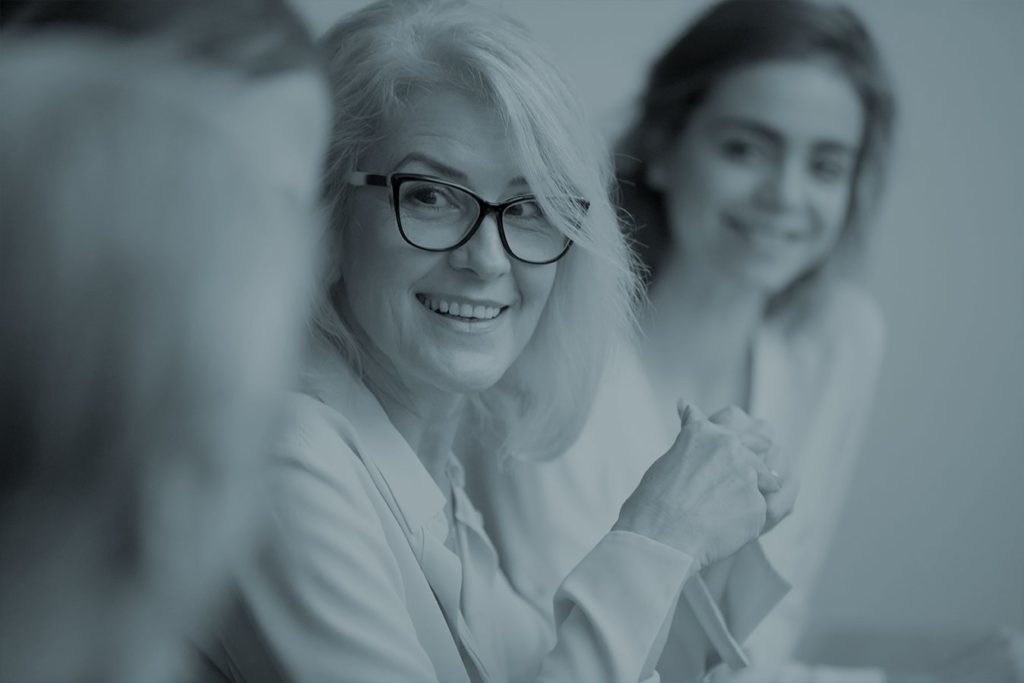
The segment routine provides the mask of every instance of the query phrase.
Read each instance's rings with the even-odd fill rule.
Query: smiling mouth
[[[441,298],[429,297],[423,294],[417,293],[416,298],[425,308],[438,315],[451,319],[466,322],[484,322],[492,320],[500,316],[509,306],[494,306],[451,301]]]
[[[731,229],[749,241],[760,243],[770,243],[785,242],[790,243],[803,241],[807,239],[808,235],[801,231],[772,229],[759,228],[733,217],[726,217],[725,224]]]

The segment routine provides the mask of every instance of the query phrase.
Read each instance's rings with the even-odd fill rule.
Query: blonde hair
[[[470,398],[471,430],[483,435],[487,447],[500,454],[534,458],[552,457],[565,450],[578,434],[589,411],[597,381],[613,340],[632,334],[637,282],[633,260],[610,201],[613,174],[606,148],[561,75],[522,26],[498,12],[464,2],[382,0],[346,17],[320,40],[332,88],[335,117],[324,190],[332,211],[331,258],[317,315],[318,330],[332,342],[357,371],[369,349],[354,325],[332,304],[330,292],[343,281],[338,254],[344,247],[350,191],[345,179],[371,146],[379,142],[413,95],[440,88],[452,89],[489,103],[503,120],[516,149],[511,150],[533,192],[546,202],[550,197],[577,196],[589,201],[589,210],[573,205],[557,207],[570,218],[561,227],[575,244],[559,263],[552,291],[531,342],[496,385]]]

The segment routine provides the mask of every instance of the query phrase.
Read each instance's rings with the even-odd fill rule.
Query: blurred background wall
[[[1019,0],[848,0],[875,34],[890,64],[900,97],[901,116],[894,174],[876,231],[868,283],[882,305],[889,326],[889,346],[872,426],[814,606],[813,632],[804,646],[808,656],[846,664],[882,659],[896,665],[921,663],[1000,624],[1024,625],[1024,212],[1024,3]],[[683,24],[708,3],[671,0],[489,0],[525,23],[547,45],[575,83],[581,98],[612,137],[626,121],[647,65]],[[293,0],[317,33],[346,12],[366,4],[365,0]]]

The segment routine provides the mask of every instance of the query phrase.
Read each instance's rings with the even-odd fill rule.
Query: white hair
[[[633,258],[611,205],[612,172],[607,148],[567,83],[522,25],[497,12],[461,1],[408,2],[383,0],[344,18],[321,39],[334,98],[335,118],[324,191],[332,210],[331,256],[317,315],[318,331],[332,341],[357,370],[369,349],[353,324],[333,305],[330,293],[343,279],[338,256],[345,240],[351,192],[345,181],[367,150],[387,134],[388,128],[414,94],[439,88],[450,88],[487,102],[504,121],[515,148],[510,150],[535,194],[542,198],[576,196],[587,200],[590,209],[572,205],[557,207],[568,219],[561,227],[575,244],[559,263],[552,291],[532,339],[496,385],[470,397],[470,426],[496,454],[533,458],[552,457],[564,451],[577,436],[589,412],[598,379],[614,340],[632,336],[637,287]]]

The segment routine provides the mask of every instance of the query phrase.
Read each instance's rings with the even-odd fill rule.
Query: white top
[[[291,397],[291,429],[273,464],[269,540],[258,561],[244,568],[237,577],[237,595],[217,636],[205,649],[214,677],[236,681],[378,682],[391,681],[624,681],[657,680],[658,635],[675,607],[684,582],[693,572],[694,559],[670,547],[630,532],[614,532],[600,537],[560,585],[556,598],[557,628],[513,589],[502,572],[479,515],[463,491],[461,465],[452,457],[446,469],[453,496],[457,553],[447,547],[446,497],[372,395],[338,358],[323,356],[317,362],[318,389]]]
[[[802,484],[794,513],[762,539],[771,566],[765,563],[758,543],[749,544],[736,555],[729,570],[709,569],[703,577],[718,599],[734,640],[746,641],[759,680],[769,680],[761,666],[779,667],[792,653],[804,622],[808,594],[826,552],[868,415],[883,346],[883,327],[877,307],[858,290],[837,287],[823,315],[792,330],[779,323],[765,324],[755,344],[751,382],[751,414],[771,421],[777,442],[792,453]],[[545,463],[513,462],[502,468],[489,462],[469,463],[469,489],[484,511],[504,568],[513,584],[536,604],[545,604],[561,580],[594,541],[613,525],[620,507],[638,483],[648,466],[670,446],[679,430],[674,408],[659,405],[635,351],[624,348],[602,381],[591,418],[579,440],[564,457]],[[659,668],[668,679],[687,679],[698,673],[692,660],[693,633],[680,627],[685,621],[679,613]],[[768,617],[764,617],[786,591],[773,567],[795,587]],[[727,645],[713,639],[719,654],[728,660]],[[680,613],[694,606],[684,600]]]
[[[755,682],[770,676],[782,680],[871,681],[881,677],[880,671],[808,668],[792,659],[806,624],[811,593],[828,552],[857,462],[870,414],[885,348],[885,325],[876,302],[862,290],[847,286],[836,286],[818,317],[788,328],[780,323],[765,325],[759,338],[752,397],[752,413],[771,422],[778,442],[791,453],[802,485],[792,515],[761,539],[765,550],[774,565],[795,587],[750,638],[747,645],[756,668],[735,679]]]

